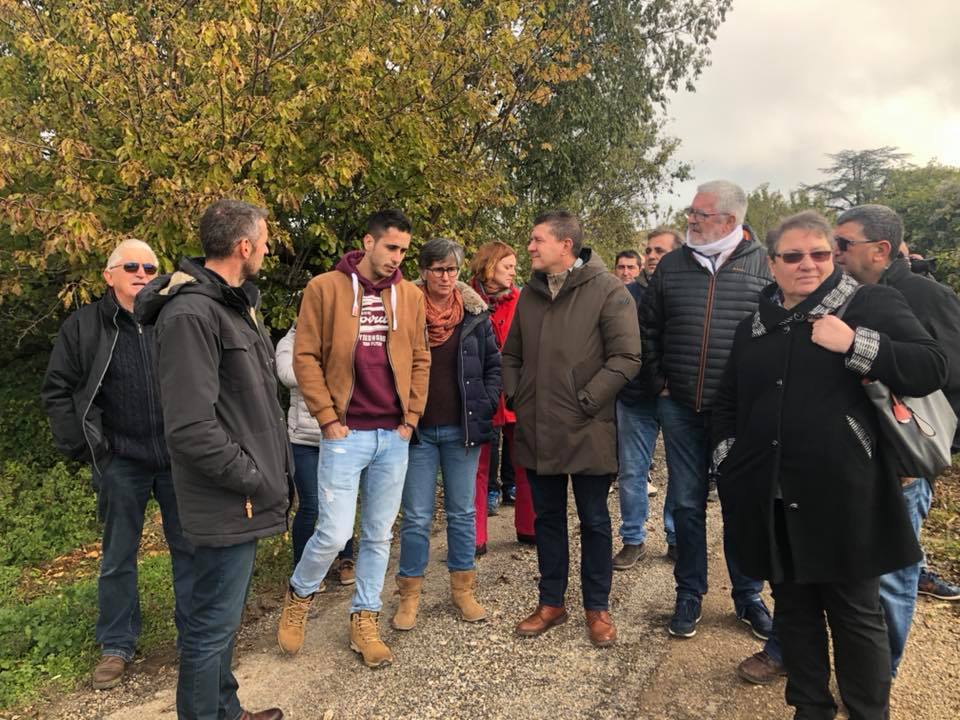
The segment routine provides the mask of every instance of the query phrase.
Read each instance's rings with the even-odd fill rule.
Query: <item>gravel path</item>
[[[487,623],[471,625],[456,620],[449,603],[443,525],[438,521],[417,629],[405,634],[391,630],[387,622],[396,604],[391,571],[385,595],[383,634],[396,655],[396,664],[376,672],[365,668],[347,646],[350,588],[335,588],[318,597],[302,652],[294,658],[282,657],[274,644],[278,609],[268,605],[253,613],[262,617],[245,625],[238,676],[241,700],[251,710],[280,705],[290,720],[374,718],[516,718],[520,719],[595,718],[773,720],[791,716],[782,700],[783,682],[762,689],[741,683],[734,674],[736,664],[761,646],[734,617],[719,536],[719,506],[710,503],[708,529],[711,586],[697,637],[684,641],[669,639],[665,629],[674,601],[672,566],[666,559],[660,515],[663,495],[662,460],[653,480],[662,488],[652,505],[647,558],[630,571],[615,574],[610,609],[619,631],[619,643],[606,650],[592,648],[585,633],[580,598],[577,522],[570,496],[572,577],[567,597],[572,620],[537,639],[520,639],[513,634],[513,626],[536,603],[536,551],[515,544],[511,507],[490,519],[490,552],[479,561],[478,599],[489,610]],[[960,717],[960,612],[949,604],[921,602],[907,655],[894,691],[893,717],[920,720]],[[175,666],[147,661],[115,692],[80,691],[48,708],[41,716],[76,719],[145,720],[174,718]],[[615,492],[609,504],[617,526],[618,509]]]

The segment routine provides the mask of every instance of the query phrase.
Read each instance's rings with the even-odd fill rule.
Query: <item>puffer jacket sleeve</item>
[[[74,395],[83,379],[83,369],[80,363],[78,338],[79,324],[75,313],[65,321],[61,327],[49,359],[41,390],[41,400],[49,421],[56,448],[70,459],[79,460],[89,459],[89,450],[83,435],[80,416],[75,406]]]
[[[502,357],[496,343],[496,338],[490,321],[486,321],[481,324],[481,351],[484,357],[484,385],[486,393],[490,400],[490,405],[494,413],[497,409],[502,388]]]
[[[175,463],[187,467],[218,485],[242,495],[253,496],[264,481],[264,477],[253,460],[222,427],[217,416],[216,403],[220,393],[220,375],[221,351],[216,331],[205,318],[190,314],[177,314],[162,320],[157,327],[158,361],[165,431],[169,452]]]
[[[599,322],[606,357],[600,370],[588,381],[579,394],[580,403],[588,413],[595,414],[603,407],[613,402],[617,394],[627,383],[637,375],[641,367],[641,341],[635,302],[621,282],[617,284],[607,296],[601,308]]]
[[[275,354],[276,369],[278,377],[283,384],[288,388],[295,388],[298,386],[295,374],[293,368],[293,355],[296,332],[296,324],[289,329],[289,331],[277,342]]]
[[[650,279],[640,310],[642,314],[640,321],[643,331],[643,363],[642,378],[649,394],[654,397],[660,394],[666,386],[666,378],[662,368],[662,340],[665,323],[662,289],[662,273],[655,272]]]

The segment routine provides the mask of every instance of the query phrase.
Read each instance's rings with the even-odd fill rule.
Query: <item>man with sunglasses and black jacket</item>
[[[960,410],[960,300],[952,289],[912,271],[909,260],[899,254],[904,231],[902,220],[894,210],[883,205],[869,204],[851,208],[839,215],[834,233],[837,263],[860,283],[889,285],[900,292],[923,327],[937,342],[948,360],[948,378],[943,390],[955,412]],[[921,562],[884,575],[880,580],[880,598],[884,611],[891,648],[892,672],[896,675],[911,625],[918,591],[945,600],[960,600],[960,589],[931,572]],[[917,537],[932,502],[933,478],[901,478],[903,497]],[[954,436],[954,451],[958,443],[958,436]]]
[[[134,653],[142,625],[137,584],[137,556],[147,503],[152,493],[159,503],[165,535],[171,555],[175,601],[175,621],[180,643],[189,613],[193,579],[193,548],[182,534],[165,440],[155,360],[156,350],[153,328],[142,326],[133,315],[135,297],[157,272],[158,262],[153,250],[143,241],[129,239],[120,243],[110,256],[103,274],[108,289],[101,299],[74,312],[64,321],[50,357],[41,395],[57,448],[71,459],[90,462],[98,501],[98,514],[104,528],[98,589],[99,609],[95,638],[103,654],[92,675],[94,689],[107,689],[119,684]]]

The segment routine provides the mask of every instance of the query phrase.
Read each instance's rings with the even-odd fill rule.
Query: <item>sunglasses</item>
[[[841,252],[846,252],[851,245],[866,244],[878,242],[878,240],[871,240],[869,239],[861,241],[857,241],[846,238],[842,236],[835,236],[835,241],[838,248]]]
[[[643,251],[644,255],[649,255],[654,252],[659,255],[663,255],[670,251],[668,250],[657,247],[651,246],[647,246]]]
[[[141,266],[145,275],[155,275],[158,271],[157,265],[150,263],[142,263],[130,261],[108,267],[107,269],[110,270],[120,267],[126,272],[132,274],[137,273]]]
[[[833,257],[833,250],[816,250],[811,252],[791,251],[783,253],[775,253],[773,257],[779,257],[787,264],[799,264],[807,255],[815,262],[819,263],[826,262]]]

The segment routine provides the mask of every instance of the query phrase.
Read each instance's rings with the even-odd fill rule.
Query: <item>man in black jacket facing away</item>
[[[943,390],[955,412],[960,410],[960,301],[954,291],[930,278],[912,272],[909,260],[898,256],[903,234],[903,224],[896,212],[884,205],[863,205],[847,210],[839,216],[835,230],[837,262],[851,275],[862,284],[884,284],[899,290],[922,325],[938,343],[948,360],[948,378]],[[892,670],[895,677],[912,621],[918,588],[946,599],[960,598],[960,591],[924,568],[922,562],[882,576],[880,582],[880,596],[886,620],[891,649]],[[918,536],[932,500],[932,478],[901,478],[903,495],[911,521]]]
[[[677,603],[668,631],[676,637],[693,637],[701,614],[702,595],[707,592],[706,507],[708,488],[710,406],[728,358],[737,324],[757,307],[759,291],[771,281],[764,249],[743,223],[748,203],[744,191],[732,182],[717,180],[700,186],[686,214],[688,222],[687,243],[678,251],[665,256],[650,279],[643,308],[644,344],[643,371],[650,392],[658,397],[657,409],[663,432],[671,489],[677,546],[675,569]],[[763,583],[746,577],[736,570],[729,547],[726,553],[736,613],[758,637],[769,638],[773,622],[759,595]]]
[[[235,637],[252,573],[258,539],[284,532],[292,491],[292,462],[284,414],[279,405],[272,347],[258,314],[260,294],[253,282],[269,249],[265,210],[238,201],[221,199],[207,209],[199,224],[205,260],[181,260],[179,272],[156,279],[138,296],[137,311],[145,323],[156,322],[160,382],[166,433],[185,536],[196,546],[192,610],[182,648],[176,706],[180,720],[280,720],[284,714],[276,708],[251,714],[241,708],[236,692],[238,685],[230,669]]]
[[[112,688],[122,680],[127,664],[132,660],[141,628],[140,606],[137,585],[137,553],[142,533],[146,506],[151,494],[158,500],[172,564],[178,646],[183,638],[192,590],[192,548],[182,535],[165,441],[155,363],[156,346],[152,328],[141,326],[133,316],[135,298],[158,269],[157,259],[150,246],[132,238],[121,242],[109,257],[103,276],[109,288],[99,301],[76,310],[62,325],[52,352],[41,392],[57,448],[71,459],[90,462],[98,498],[98,514],[104,526],[98,596],[96,640],[103,654],[92,675],[94,689]]]

